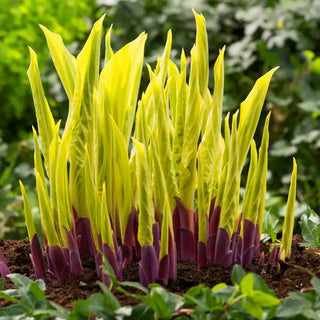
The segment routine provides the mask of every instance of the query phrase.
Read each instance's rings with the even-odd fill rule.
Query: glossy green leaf
[[[281,300],[269,294],[256,290],[254,290],[252,295],[250,298],[251,301],[257,305],[258,305],[261,307],[268,308],[276,306],[280,304]]]
[[[233,285],[240,284],[242,279],[244,278],[246,274],[242,267],[239,265],[237,264],[233,266],[231,280]]]
[[[241,292],[245,295],[250,296],[252,293],[254,289],[254,278],[253,273],[249,273],[243,277],[240,282],[240,286]]]
[[[255,303],[250,299],[244,299],[241,303],[242,307],[252,316],[257,319],[262,319],[263,317],[263,310],[259,305]]]

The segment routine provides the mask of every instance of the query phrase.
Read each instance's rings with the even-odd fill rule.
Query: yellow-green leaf
[[[114,119],[120,130],[123,134],[127,145],[131,134],[140,82],[142,68],[145,40],[146,42],[146,36],[143,32],[139,37],[122,48],[114,54],[104,67],[100,75],[100,81],[105,82],[105,90],[106,100],[110,107],[110,113]]]
[[[173,159],[177,180],[179,185],[179,180],[181,161],[181,156],[183,141],[185,125],[185,121],[187,100],[187,95],[186,72],[186,58],[183,50],[182,49],[181,58],[181,69],[180,74],[178,78],[177,89],[177,102],[176,106],[174,126],[175,128],[173,140]]]
[[[209,70],[209,59],[207,34],[205,20],[204,16],[198,14],[193,10],[196,22],[197,30],[196,37],[195,52],[194,50],[195,59],[197,66],[199,89],[200,95],[204,101],[208,84]]]
[[[124,238],[128,219],[133,205],[132,188],[129,160],[127,148],[126,143],[122,134],[120,130],[111,115],[110,117],[112,126],[113,138],[113,187],[115,191],[115,207],[116,211],[111,213],[113,220],[113,226],[116,233],[124,242]],[[120,230],[120,234],[118,234],[118,227]]]
[[[282,238],[280,250],[281,254],[280,258],[283,260],[286,258],[290,258],[291,251],[291,247],[293,231],[294,224],[295,208],[296,190],[297,168],[296,161],[293,157],[293,170],[292,172],[291,181],[287,203],[285,219],[284,221],[282,234]]]
[[[36,233],[35,227],[32,214],[30,205],[29,200],[24,187],[23,183],[20,181],[19,181],[21,192],[23,197],[24,207],[24,211],[25,219],[28,235],[28,237],[30,241],[30,243],[32,239],[34,234]]]
[[[250,199],[247,206],[246,211],[243,211],[244,218],[248,218],[250,220],[255,223],[259,223],[263,220],[263,216],[260,218],[261,206],[264,207],[265,189],[267,173],[268,155],[269,137],[269,133],[268,129],[270,117],[270,112],[267,117],[265,122],[261,144],[259,151],[259,156],[255,170],[252,179],[252,184],[250,187]]]
[[[45,163],[46,168],[48,169],[49,153],[49,149],[52,139],[54,135],[54,129],[55,125],[53,117],[49,106],[45,96],[41,82],[36,53],[29,47],[31,61],[27,72],[32,91],[33,99],[34,102],[38,127]]]
[[[233,115],[232,124],[232,130],[230,140],[230,144],[228,164],[227,174],[221,208],[221,215],[220,226],[224,228],[228,231],[230,236],[232,235],[235,226],[235,222],[238,215],[239,198],[240,186],[240,173],[238,167],[238,161],[239,157],[238,152],[237,129],[237,119],[238,113]]]
[[[136,140],[133,140],[136,149],[137,173],[138,197],[139,216],[139,220],[138,241],[141,246],[148,245],[153,243],[153,239],[152,226],[154,222],[154,211],[152,199],[151,188],[151,175],[148,163],[146,147],[141,143]]]
[[[165,179],[168,192],[168,198],[170,206],[171,213],[173,213],[176,203],[174,197],[177,196],[177,189],[176,178],[173,165],[172,158],[173,160],[172,153],[171,144],[169,131],[170,121],[169,116],[166,112],[166,104],[167,99],[165,97],[164,91],[161,85],[159,77],[157,75],[152,81],[153,96],[154,108],[156,110],[155,127],[155,143],[162,169]]]
[[[238,133],[239,149],[239,168],[241,172],[246,157],[259,120],[261,112],[265,98],[271,78],[274,73],[279,67],[275,67],[263,76],[257,80],[253,88],[245,100],[241,103],[240,110],[240,117]]]
[[[55,225],[52,216],[49,200],[46,188],[46,186],[44,185],[39,173],[35,170],[36,178],[37,191],[38,195],[40,210],[41,220],[44,232],[49,246],[56,245],[60,245],[60,242],[57,236],[56,230],[55,229]]]
[[[58,73],[63,85],[69,100],[71,100],[74,92],[76,75],[77,71],[77,64],[76,59],[66,48],[60,35],[52,32],[44,26],[40,25],[40,26],[44,33],[46,38],[47,43],[54,65]]]
[[[196,161],[198,140],[202,123],[203,107],[203,101],[199,89],[197,64],[195,54],[195,48],[193,48],[191,54],[192,59],[190,77],[190,87],[185,119],[185,124],[181,156],[180,179],[180,194],[183,205],[189,210],[193,210],[194,202],[194,195],[196,175]]]
[[[105,37],[105,65],[111,59],[114,54],[114,53],[111,46],[111,39],[112,25],[111,25]]]
[[[106,194],[106,189],[105,184],[103,184],[101,196],[101,201],[100,222],[100,231],[102,243],[104,243],[108,245],[114,250],[113,232],[110,221],[109,214],[107,209]]]

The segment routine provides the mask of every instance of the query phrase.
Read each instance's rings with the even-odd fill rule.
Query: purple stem
[[[215,263],[219,263],[225,265],[231,265],[232,261],[232,252],[230,249],[231,245],[231,241],[230,236],[228,232],[225,228],[219,227],[218,229],[216,242],[215,251],[215,257],[214,261]]]
[[[261,252],[260,255],[258,264],[260,265],[264,265],[265,263],[265,257],[264,252]]]
[[[182,203],[178,197],[175,197],[177,203],[177,207],[179,212],[180,230],[180,241],[181,259],[187,261],[195,261],[195,245],[194,222],[194,211],[187,210]],[[190,226],[190,220],[192,224],[193,222],[193,226]],[[192,217],[189,216],[192,215]]]
[[[170,260],[168,255],[166,255],[160,259],[159,266],[158,281],[161,285],[166,286],[168,283],[169,278]]]
[[[272,250],[268,260],[268,264],[274,265],[277,264],[279,252],[280,252],[280,248],[276,246],[274,246]]]
[[[6,277],[10,272],[10,271],[7,265],[6,261],[2,252],[0,248],[0,270],[1,278],[5,279]]]
[[[173,217],[173,223],[174,237],[176,245],[177,257],[180,261],[181,257],[181,250],[180,231],[180,220],[178,207],[176,206],[174,210]]]
[[[254,243],[255,248],[254,251],[254,255],[258,256],[260,253],[260,231],[259,224],[256,224],[255,236]]]
[[[175,243],[171,230],[169,230],[169,246],[168,250],[169,256],[169,278],[173,280],[175,280],[177,277],[177,252]]]
[[[62,284],[69,276],[69,267],[62,249],[58,246],[54,245],[56,246],[46,246],[47,257],[49,269],[48,272],[53,278],[57,280],[59,284]]]
[[[243,228],[243,265],[248,265],[252,263],[253,256],[255,247],[254,245],[256,228],[255,224],[250,220],[248,219],[244,219]]]
[[[124,239],[124,243],[121,245],[122,251],[123,260],[125,265],[127,264],[131,264],[132,260],[132,247],[134,247],[135,240],[134,237],[134,220],[136,212],[136,208],[132,208],[130,215],[129,215],[126,227],[125,235]]]
[[[40,244],[39,239],[36,233],[35,233],[32,238],[31,243],[31,254],[29,254],[32,263],[35,271],[36,278],[39,279],[46,279],[46,274],[45,269],[42,252]]]
[[[154,246],[157,258],[159,257],[160,249],[160,231],[158,222],[156,222],[152,225],[153,241],[153,246]]]
[[[76,236],[78,240],[78,244],[80,253],[86,256],[95,256],[95,252],[96,252],[94,244],[93,238],[90,221],[87,217],[79,217],[75,222],[75,228]]]
[[[159,269],[159,265],[158,258],[157,258],[154,246],[150,244],[151,245],[144,245],[141,249],[141,259],[139,263],[139,270],[140,282],[143,286],[147,287],[150,283],[154,283],[156,280],[158,276]]]
[[[206,266],[207,262],[206,245],[206,244],[201,241],[198,241],[197,248],[197,252],[198,270],[199,270],[205,266]]]
[[[80,258],[80,254],[78,245],[77,240],[75,234],[71,231],[67,231],[65,228],[67,239],[69,252],[68,253],[69,257],[68,258],[70,269],[70,275],[73,276],[80,273],[83,270],[82,263]]]

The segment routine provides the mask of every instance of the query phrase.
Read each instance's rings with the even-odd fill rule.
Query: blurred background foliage
[[[38,26],[39,22],[62,36],[72,53],[77,54],[82,46],[94,21],[103,13],[107,13],[104,25],[107,29],[113,23],[112,46],[115,51],[144,31],[148,33],[145,61],[153,66],[163,49],[168,29],[173,29],[173,46],[171,58],[178,64],[182,47],[188,55],[195,40],[195,23],[191,8],[202,13],[206,18],[210,52],[210,66],[212,67],[220,49],[226,44],[224,112],[235,110],[246,97],[257,78],[274,66],[280,66],[271,83],[262,119],[272,109],[270,129],[270,146],[267,205],[268,215],[265,225],[266,232],[280,229],[292,170],[292,156],[296,157],[298,165],[297,218],[310,207],[320,213],[320,19],[320,0],[239,0],[235,1],[189,0],[59,0],[52,1],[36,0],[2,0],[0,14],[0,91],[1,95],[0,128],[0,236],[19,237],[24,235],[22,207],[17,180],[23,179],[33,199],[34,214],[37,215],[37,203],[32,191],[34,185],[32,153],[33,147],[30,137],[31,125],[35,123],[32,99],[26,73],[29,62],[27,45],[31,46],[37,53],[47,96],[56,118],[64,118],[67,108],[66,97],[52,65],[43,34]],[[141,91],[145,88],[149,76],[145,67],[141,85]],[[209,86],[213,87],[212,71]],[[260,125],[258,132],[263,131]]]

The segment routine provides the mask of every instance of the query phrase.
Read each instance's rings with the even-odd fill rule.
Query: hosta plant
[[[249,265],[254,256],[260,255],[259,244],[264,213],[269,135],[268,129],[270,114],[266,118],[259,151],[253,139],[271,78],[276,69],[271,70],[259,79],[236,113],[222,118],[224,79],[224,47],[220,52],[214,67],[214,93],[208,89],[209,70],[207,37],[204,17],[194,12],[197,28],[196,41],[188,59],[182,49],[179,69],[170,59],[172,35],[169,30],[163,54],[158,59],[155,69],[148,65],[150,81],[144,93],[138,98],[141,72],[147,35],[143,33],[115,53],[111,46],[111,27],[105,36],[104,66],[99,66],[103,16],[95,25],[83,49],[77,57],[70,54],[60,36],[42,26],[55,67],[69,99],[69,112],[62,134],[60,121],[55,123],[42,87],[36,54],[30,47],[31,62],[28,71],[37,117],[37,130],[33,129],[35,146],[34,163],[48,271],[45,268],[38,235],[35,230],[27,195],[21,182],[21,188],[24,199],[26,222],[31,243],[31,258],[38,278],[52,277],[60,283],[82,270],[81,256],[95,256],[97,275],[107,284],[111,283],[109,277],[100,267],[107,258],[118,279],[122,279],[122,270],[133,261],[133,253],[139,260],[140,281],[144,285],[157,281],[163,284],[177,277],[177,259],[197,261],[199,268],[212,263]],[[282,260],[290,255],[295,196],[296,167],[294,167],[281,250]],[[240,207],[240,180],[249,149],[250,149],[250,164],[243,201]],[[268,263],[274,263],[280,258],[280,248],[275,247]],[[187,66],[190,60],[190,72],[187,76]],[[258,261],[265,263],[263,254]]]

